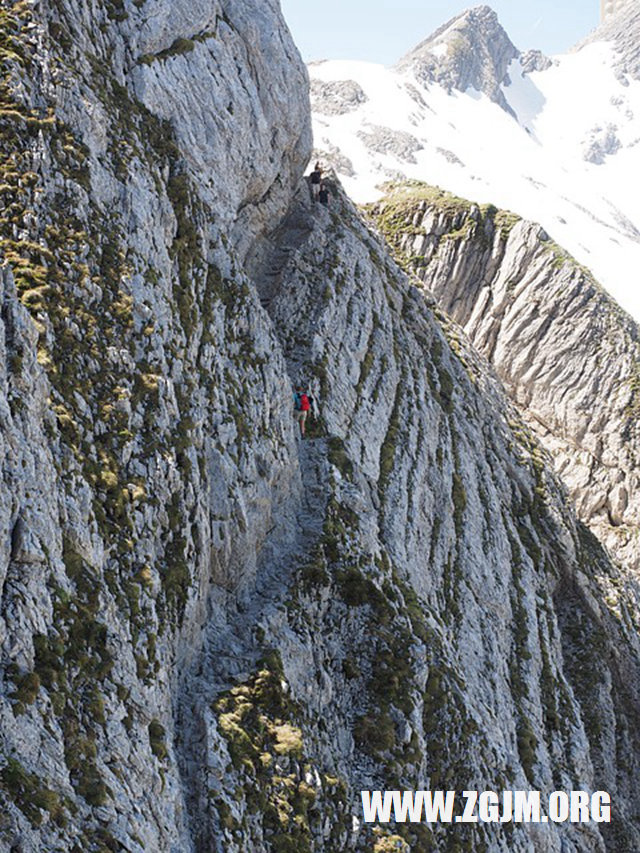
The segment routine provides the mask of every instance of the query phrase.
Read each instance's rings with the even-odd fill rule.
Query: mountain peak
[[[468,9],[450,20],[401,59],[396,68],[403,71],[409,70],[423,83],[438,83],[450,91],[454,89],[465,91],[470,88],[482,92],[505,109],[510,111],[501,89],[501,84],[506,80],[509,63],[520,54],[499,22],[497,14],[489,6],[483,5]]]
[[[471,7],[454,16],[434,32],[433,37],[437,36],[446,31],[453,26],[459,23],[467,24],[471,26],[476,26],[480,24],[501,28],[497,14],[489,5],[480,5],[479,6]]]

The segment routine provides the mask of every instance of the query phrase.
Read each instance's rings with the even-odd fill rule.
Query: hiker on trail
[[[322,179],[322,170],[318,161],[316,163],[313,170],[310,175],[310,179],[312,198],[316,202],[319,196]]]
[[[321,182],[318,195],[319,200],[323,205],[328,206],[329,204],[329,191],[327,185]]]
[[[305,424],[308,413],[311,408],[311,398],[304,390],[302,386],[298,386],[293,396],[294,398],[294,408],[295,416],[299,424],[301,436],[303,439],[305,435]]]

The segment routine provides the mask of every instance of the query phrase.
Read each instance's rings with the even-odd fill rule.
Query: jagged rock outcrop
[[[606,157],[616,154],[621,148],[622,144],[618,136],[618,127],[612,124],[610,124],[605,127],[597,126],[593,128],[590,133],[590,138],[585,142],[584,149],[584,159],[597,165],[602,165],[605,161]]]
[[[508,402],[494,374],[422,291],[411,285],[336,186],[330,209],[311,203],[302,175],[311,149],[305,72],[274,0],[199,1],[17,3],[0,18],[4,44],[0,147],[5,206],[0,213],[2,295],[0,335],[0,801],[0,843],[8,850],[227,852],[320,851],[449,848],[500,851],[615,851],[638,848],[638,635],[633,598],[599,544],[574,517],[545,456]],[[357,822],[361,787],[608,789],[615,803],[613,824],[515,826],[510,834],[497,825],[381,827],[379,836]],[[291,416],[291,385],[309,382],[320,410],[307,440],[298,441]]]
[[[315,79],[311,84],[311,98],[314,111],[329,116],[346,114],[358,108],[368,100],[362,88],[356,82],[351,80],[323,82]]]
[[[468,10],[453,18],[402,58],[397,65],[398,70],[411,72],[424,85],[434,81],[449,91],[456,89],[463,92],[471,88],[485,94],[508,112],[512,111],[505,98],[501,88],[508,80],[508,66],[519,54],[499,22],[496,14],[489,6],[479,6]]]
[[[543,71],[547,70],[553,66],[553,61],[539,50],[531,49],[520,54],[519,58],[522,72],[526,74],[536,71]]]
[[[387,127],[367,126],[367,130],[358,131],[358,138],[371,150],[383,154],[392,154],[402,162],[415,163],[415,153],[424,147],[419,140],[407,132],[393,130]]]
[[[444,309],[467,333],[477,349],[490,360],[516,404],[554,458],[554,464],[572,496],[579,515],[621,563],[636,572],[640,569],[640,506],[638,488],[640,433],[638,429],[640,346],[638,327],[602,290],[590,274],[550,240],[541,227],[494,208],[478,206],[429,187],[397,188],[397,192],[371,209],[386,235]]]

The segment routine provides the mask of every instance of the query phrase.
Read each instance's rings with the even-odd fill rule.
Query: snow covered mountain
[[[640,288],[635,271],[640,267],[640,194],[633,190],[640,167],[640,74],[636,47],[640,44],[640,9],[631,4],[569,54],[548,58],[536,51],[522,53],[514,47],[494,13],[488,6],[474,8],[451,20],[391,68],[364,62],[327,60],[310,65],[315,144],[318,154],[333,165],[352,197],[361,202],[377,200],[386,181],[407,177],[423,180],[482,203],[492,203],[542,224],[552,238],[569,250],[636,319],[640,319]]]

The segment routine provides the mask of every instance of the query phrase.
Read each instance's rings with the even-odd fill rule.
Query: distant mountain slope
[[[613,45],[616,56],[616,67],[622,79],[626,75],[636,80],[640,80],[640,6],[633,0],[629,0],[621,12],[608,18],[592,33],[578,45],[578,49],[590,43],[606,41]]]
[[[632,190],[640,165],[640,84],[635,46],[640,43],[640,14],[614,19],[575,52],[549,59],[537,52],[518,52],[488,6],[470,10],[449,22],[390,69],[368,63],[332,61],[311,64],[315,149],[336,169],[351,196],[362,203],[380,197],[379,185],[386,180],[407,177],[443,186],[456,194],[516,211],[524,217],[541,223],[551,236],[591,270],[623,307],[640,319],[640,289],[632,272],[640,267],[640,194]]]

